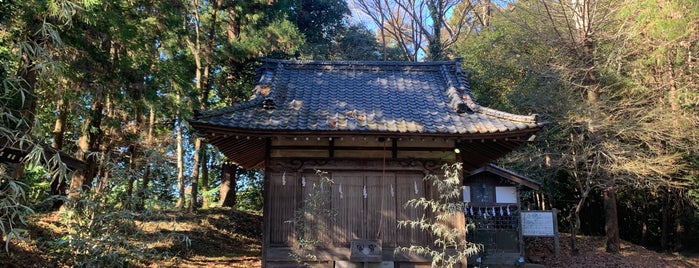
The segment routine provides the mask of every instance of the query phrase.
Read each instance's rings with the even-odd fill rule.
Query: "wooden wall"
[[[326,246],[347,247],[352,239],[381,239],[384,246],[394,247],[427,242],[425,234],[412,230],[396,230],[397,221],[420,218],[423,214],[422,210],[404,206],[408,200],[426,196],[426,187],[423,173],[413,172],[386,172],[332,171],[327,174],[335,183],[323,186],[331,204],[331,209],[336,212],[335,221],[325,226],[329,234],[313,234],[319,236]],[[319,191],[319,176],[309,171],[301,173],[274,172],[270,174],[269,201],[270,246],[289,246],[294,238],[293,220],[296,212],[304,206],[303,198],[309,196],[312,191]],[[307,220],[314,220],[313,215],[308,215]]]
[[[266,224],[267,240],[264,246],[267,260],[276,261],[290,260],[288,254],[296,243],[294,227],[291,222],[296,212],[302,210],[304,204],[303,200],[314,191],[319,191],[320,178],[314,169],[320,169],[327,172],[326,176],[334,182],[330,185],[323,185],[323,190],[335,215],[334,219],[324,222],[311,213],[304,218],[320,226],[306,234],[319,239],[318,247],[323,248],[320,259],[335,260],[349,260],[349,246],[352,239],[380,239],[384,249],[384,259],[393,260],[393,249],[398,246],[408,246],[414,244],[429,244],[430,238],[427,232],[408,228],[396,228],[399,220],[417,219],[423,216],[424,211],[420,208],[404,207],[408,200],[432,196],[431,186],[424,180],[425,172],[438,172],[439,165],[416,161],[409,162],[393,161],[386,163],[368,160],[364,161],[353,160],[320,162],[310,161],[300,168],[299,159],[273,159],[273,164],[267,170],[268,187],[267,204],[265,213],[270,213]],[[429,171],[425,167],[434,168]]]
[[[454,152],[456,140],[409,138],[405,139],[348,137],[340,138],[305,138],[279,137],[270,140],[268,151],[269,155],[265,164],[265,240],[263,244],[263,265],[268,267],[294,265],[290,255],[299,243],[292,221],[297,212],[303,211],[305,198],[319,189],[320,178],[316,170],[327,172],[326,176],[333,181],[330,185],[323,185],[323,192],[327,197],[328,208],[336,213],[330,221],[310,212],[303,215],[303,219],[317,227],[307,231],[305,236],[319,239],[314,254],[320,262],[327,262],[330,268],[334,262],[349,262],[351,254],[350,241],[357,239],[380,239],[382,244],[382,257],[384,261],[395,262],[398,268],[400,263],[412,265],[430,263],[429,259],[404,254],[394,255],[394,249],[399,246],[420,245],[430,244],[431,238],[427,232],[408,228],[397,228],[398,221],[421,218],[425,212],[422,208],[404,207],[408,200],[424,197],[430,197],[435,193],[424,179],[426,174],[440,174],[442,164],[457,161],[458,157]]]

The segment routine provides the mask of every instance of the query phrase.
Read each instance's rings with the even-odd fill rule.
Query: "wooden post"
[[[524,236],[552,237],[554,245],[554,254],[557,259],[560,252],[560,247],[557,223],[557,215],[558,211],[555,209],[548,211],[534,211],[520,212],[521,218],[520,222],[522,230],[521,235]],[[550,219],[547,215],[551,215]],[[528,215],[526,218],[524,214]]]
[[[522,208],[520,195],[521,185],[516,186],[517,201],[517,208],[519,215],[520,218],[518,222],[519,226],[518,225],[518,230],[519,248],[520,256],[525,256],[524,242],[524,238],[522,230],[523,230],[522,213]]]
[[[557,224],[557,216],[558,210],[554,208],[552,208],[553,223],[554,233],[554,238],[553,236],[554,242],[554,257],[557,258],[559,257],[560,249],[559,236]]]
[[[270,240],[270,202],[271,198],[269,194],[270,189],[271,185],[270,180],[270,172],[265,168],[263,183],[263,225],[262,248],[262,253],[261,268],[267,268],[267,251],[269,250]],[[269,164],[271,159],[271,139],[266,137],[265,142],[265,164]]]

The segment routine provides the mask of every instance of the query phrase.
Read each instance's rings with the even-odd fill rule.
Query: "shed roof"
[[[472,171],[469,176],[473,176],[482,173],[490,173],[500,177],[505,178],[511,181],[521,185],[525,186],[534,190],[539,190],[542,184],[528,177],[518,174],[513,171],[506,169],[491,163],[485,166],[478,169]]]
[[[215,133],[257,136],[296,135],[339,136],[343,135],[412,136],[441,136],[470,139],[513,137],[527,139],[543,126],[536,115],[517,115],[480,106],[473,98],[459,61],[420,62],[346,61],[297,61],[265,59],[259,70],[253,97],[248,101],[221,109],[196,113],[190,124],[209,138],[211,143],[231,143],[230,139],[214,138]],[[234,150],[251,146],[250,142],[237,142],[238,145],[229,144],[221,151]]]
[[[51,147],[39,141],[21,142],[14,139],[14,137],[9,137],[5,135],[0,135],[0,163],[17,163],[22,162],[24,157],[33,151],[31,150],[40,149],[42,154],[41,162],[46,165],[54,164],[50,160],[57,155],[61,162],[65,164],[70,171],[80,170],[86,168],[86,163],[75,158],[60,150]]]

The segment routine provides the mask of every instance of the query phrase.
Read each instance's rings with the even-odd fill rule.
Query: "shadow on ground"
[[[152,259],[129,263],[128,266],[145,267],[259,267],[261,254],[262,214],[239,211],[223,208],[211,208],[192,213],[176,211],[148,211],[136,215],[134,224],[129,236],[121,240],[158,253],[165,258],[161,260]],[[0,249],[0,267],[74,267],[71,258],[64,249],[67,245],[57,246],[57,242],[69,232],[60,224],[58,211],[34,214],[28,218],[24,240],[13,240],[9,247],[9,254]],[[121,230],[107,230],[105,235],[125,235]]]

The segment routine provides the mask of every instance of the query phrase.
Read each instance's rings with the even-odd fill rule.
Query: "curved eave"
[[[276,137],[277,136],[302,136],[325,137],[357,136],[394,137],[407,137],[422,136],[465,139],[482,139],[512,137],[519,137],[537,132],[546,124],[542,123],[534,125],[529,125],[525,127],[516,129],[501,129],[492,131],[472,132],[463,133],[453,132],[411,132],[389,131],[357,130],[353,131],[347,130],[327,131],[329,130],[290,130],[286,129],[272,130],[246,129],[233,128],[194,121],[190,121],[190,125],[196,129],[198,135],[206,137],[217,136]]]
[[[256,130],[235,129],[194,122],[189,123],[198,130],[197,134],[206,138],[209,143],[215,146],[228,158],[242,167],[247,169],[260,167],[264,167],[265,155],[265,139],[272,137],[300,137],[323,138],[355,137],[359,136],[366,137],[415,138],[442,138],[455,140],[457,146],[462,152],[465,169],[470,170],[478,168],[503,156],[532,139],[534,135],[544,125],[539,125],[524,129],[485,133],[456,134],[452,133],[408,133],[380,131],[265,131]]]

